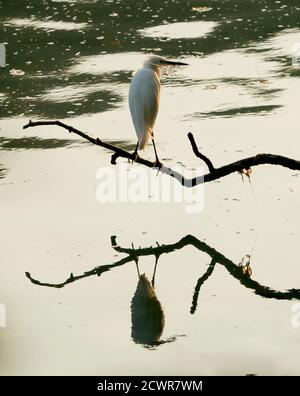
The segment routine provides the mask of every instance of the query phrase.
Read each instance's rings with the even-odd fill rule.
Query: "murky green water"
[[[6,67],[0,67],[0,167],[1,259],[0,302],[6,308],[6,327],[0,327],[0,374],[7,374],[133,375],[170,374],[272,374],[299,374],[299,354],[300,330],[297,313],[300,296],[299,249],[299,176],[297,172],[273,166],[263,166],[253,169],[251,184],[234,174],[204,187],[204,209],[199,213],[186,213],[186,203],[167,202],[147,203],[99,203],[96,194],[99,184],[96,175],[101,167],[110,166],[110,153],[85,142],[57,127],[21,128],[30,119],[59,119],[93,135],[133,151],[135,138],[127,103],[127,95],[132,72],[142,65],[145,54],[154,53],[187,62],[190,66],[163,71],[160,111],[156,125],[157,148],[166,165],[186,170],[200,165],[191,152],[186,133],[192,131],[201,150],[219,166],[263,151],[299,158],[299,91],[300,5],[298,1],[81,1],[0,1],[0,42],[6,46]],[[246,254],[251,256],[251,270],[238,266]],[[152,159],[153,153],[150,146],[143,155]],[[141,274],[146,273],[146,277],[137,278],[136,260]],[[156,177],[165,184],[168,178]]]

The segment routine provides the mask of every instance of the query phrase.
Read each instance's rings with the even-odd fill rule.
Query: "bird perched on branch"
[[[149,138],[151,137],[154,149],[156,161],[155,166],[161,166],[155,145],[153,128],[158,113],[160,96],[160,67],[172,65],[187,65],[187,63],[170,61],[161,57],[156,55],[152,55],[144,62],[143,67],[136,72],[133,77],[130,85],[129,94],[129,105],[132,119],[138,140],[134,154],[137,157],[137,151],[144,148]]]

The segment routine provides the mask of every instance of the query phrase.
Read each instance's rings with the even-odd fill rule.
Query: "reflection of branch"
[[[198,279],[194,292],[192,304],[190,311],[191,314],[194,314],[197,308],[199,292],[201,287],[204,283],[212,274],[215,267],[216,262],[214,258],[212,258],[211,262],[206,272],[203,276]]]
[[[99,276],[103,273],[108,271],[113,268],[121,266],[129,262],[134,261],[134,257],[129,256],[122,259],[115,263],[108,265],[99,266],[89,271],[85,272],[82,275],[74,276],[72,272],[69,277],[64,282],[60,283],[55,283],[41,282],[33,278],[29,272],[25,272],[25,274],[30,280],[33,283],[40,286],[44,286],[58,288],[62,288],[67,285],[74,282],[87,277],[95,275]]]
[[[200,153],[195,142],[193,135],[190,132],[188,135],[194,154],[208,165],[209,172],[203,176],[198,176],[191,179],[187,179],[177,172],[163,165],[161,166],[160,171],[165,174],[176,179],[185,187],[192,187],[203,183],[212,181],[223,177],[235,172],[240,172],[244,169],[248,169],[252,166],[267,164],[278,165],[295,170],[300,170],[300,161],[279,155],[267,154],[260,154],[234,162],[215,169],[212,163],[207,157]],[[126,151],[120,148],[105,142],[98,138],[94,138],[75,128],[59,121],[39,121],[35,122],[29,121],[29,123],[23,126],[23,130],[31,127],[47,125],[56,125],[66,129],[71,133],[72,132],[82,137],[92,143],[114,152],[111,158],[111,163],[116,165],[116,160],[120,157],[129,159],[150,168],[155,167],[155,163],[142,158]]]
[[[280,291],[274,290],[267,286],[262,285],[258,282],[246,276],[243,272],[240,267],[213,248],[191,235],[187,235],[177,242],[173,244],[165,245],[160,245],[153,247],[133,249],[131,248],[123,248],[117,245],[115,236],[111,238],[112,246],[116,251],[127,255],[128,256],[112,264],[108,265],[99,266],[81,275],[75,276],[73,274],[65,281],[61,283],[51,283],[41,282],[33,278],[27,271],[26,276],[30,279],[32,283],[42,286],[61,288],[68,284],[86,277],[97,275],[98,276],[109,270],[135,260],[135,258],[145,256],[156,256],[164,254],[168,254],[189,245],[193,246],[197,249],[209,255],[212,260],[211,267],[218,263],[224,266],[228,272],[244,286],[249,289],[252,289],[257,294],[264,297],[282,300],[300,299],[300,289],[291,289],[284,291]],[[199,279],[200,287],[209,276],[209,269],[206,274],[206,279]],[[197,285],[199,289],[199,284],[197,284],[194,295],[193,306],[196,306],[195,301],[195,294],[197,297]]]
[[[230,274],[240,282],[244,286],[255,291],[255,293],[267,298],[282,299],[290,300],[294,298],[300,299],[300,289],[290,289],[286,291],[277,291],[265,286],[250,278],[246,277],[240,267],[227,258],[219,252],[205,243],[199,240],[195,237],[191,235],[187,235],[176,243],[168,245],[163,245],[156,247],[137,249],[133,252],[137,256],[147,256],[149,255],[169,253],[189,245],[193,246],[197,249],[207,254],[218,263],[224,266]],[[115,247],[115,250],[128,254],[133,254],[132,249],[117,247]]]

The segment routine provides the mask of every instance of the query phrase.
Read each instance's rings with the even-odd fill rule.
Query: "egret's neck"
[[[159,67],[154,67],[153,70],[156,74],[158,79],[159,81],[160,79],[160,71]]]
[[[160,70],[158,66],[154,64],[152,64],[147,61],[144,64],[144,68],[147,68],[153,70],[156,74],[158,79],[160,79]]]

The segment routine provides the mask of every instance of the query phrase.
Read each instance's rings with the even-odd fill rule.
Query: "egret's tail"
[[[147,144],[148,140],[153,133],[151,128],[149,128],[142,134],[142,138],[139,141],[139,147],[140,149],[144,149],[146,144]]]

